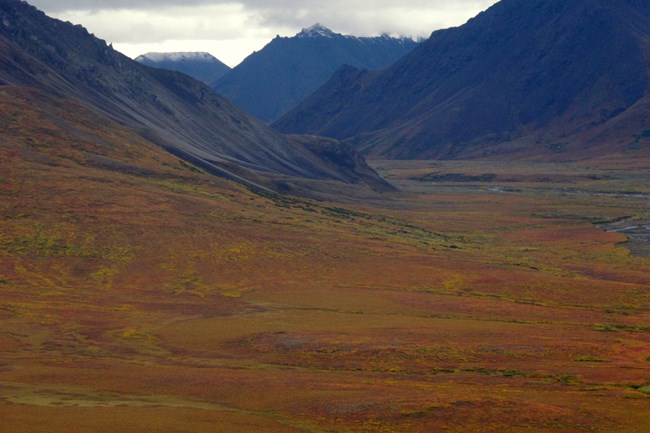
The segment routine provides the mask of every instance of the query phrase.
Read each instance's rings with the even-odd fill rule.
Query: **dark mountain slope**
[[[430,38],[390,68],[374,77],[354,78],[359,72],[343,71],[301,105],[274,124],[282,132],[321,134],[353,141],[369,154],[400,158],[454,157],[466,155],[480,156],[498,152],[537,152],[557,144],[571,147],[572,141],[619,116],[647,95],[650,88],[650,2],[638,0],[504,0],[460,27],[434,32]],[[495,144],[514,141],[520,144],[501,148]],[[640,131],[625,131],[628,138]]]
[[[148,53],[137,57],[135,61],[148,66],[175,71],[182,72],[206,84],[210,85],[215,82],[232,69],[210,54],[203,52],[177,52],[175,53]]]
[[[370,69],[381,69],[391,65],[417,45],[413,40],[405,38],[398,39],[385,36],[371,38],[367,37],[361,38],[338,34],[320,25],[305,29],[293,37],[277,37],[258,52],[254,53],[213,85],[215,90],[260,119],[266,122],[273,121],[295,106],[328,80],[335,70],[345,64]]]
[[[0,81],[10,85],[34,87],[76,100],[89,108],[100,112],[137,131],[142,136],[175,154],[217,174],[253,185],[275,187],[280,178],[283,185],[287,185],[287,178],[331,179],[345,182],[368,183],[375,186],[386,185],[377,177],[367,178],[361,175],[351,178],[348,171],[344,174],[332,163],[321,158],[304,143],[280,135],[241,111],[203,84],[181,73],[146,67],[124,56],[91,35],[82,27],[52,19],[24,2],[5,0],[0,5]],[[365,163],[360,169],[368,173]]]

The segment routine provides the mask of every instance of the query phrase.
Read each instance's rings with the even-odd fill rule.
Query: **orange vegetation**
[[[606,232],[591,223],[626,216],[647,216],[646,201],[613,194],[621,189],[649,193],[647,170],[623,174],[615,167],[581,167],[556,164],[453,162],[374,162],[403,192],[343,204],[258,194],[205,174],[116,125],[72,103],[53,100],[35,91],[0,88],[0,213],[0,423],[2,432],[497,432],[650,432],[650,262],[616,245],[626,239],[620,234]],[[433,171],[445,173],[496,173],[496,181],[424,183],[415,180]]]

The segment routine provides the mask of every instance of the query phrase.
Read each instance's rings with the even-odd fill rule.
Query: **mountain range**
[[[650,2],[637,0],[503,0],[460,27],[437,31],[406,56],[384,71],[372,72],[346,66],[339,69],[328,82],[301,104],[273,125],[282,132],[318,134],[347,140],[367,155],[382,158],[414,159],[477,157],[500,155],[540,156],[549,155],[559,158],[581,158],[612,152],[636,152],[650,135]]]
[[[395,38],[385,35],[378,37],[357,37],[344,35],[334,32],[319,23],[309,28],[304,29],[293,37],[276,37],[261,50],[252,54],[213,85],[214,89],[248,112],[265,122],[271,122],[294,107],[327,81],[337,68],[345,64],[368,69],[381,69],[389,66],[415,47],[418,43],[408,38]]]
[[[215,82],[231,70],[231,68],[209,53],[205,52],[179,52],[165,53],[151,52],[136,57],[135,61],[148,66],[166,69],[174,71],[182,72],[204,83],[209,85]]]
[[[115,122],[173,154],[209,172],[258,188],[269,188],[276,191],[297,191],[301,182],[308,182],[314,188],[313,182],[322,180],[366,184],[381,189],[390,187],[349,148],[333,140],[281,135],[245,113],[201,83],[184,74],[145,66],[124,56],[80,26],[52,19],[28,4],[17,0],[2,0],[0,7],[0,85],[36,89],[40,92],[31,93],[32,104],[39,104],[38,98],[59,99],[62,105],[74,101],[109,122]]]

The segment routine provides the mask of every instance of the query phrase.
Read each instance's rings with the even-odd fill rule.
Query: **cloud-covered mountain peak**
[[[307,28],[303,28],[301,32],[296,36],[301,37],[324,37],[331,38],[339,35],[320,23],[317,23]]]
[[[167,53],[155,52],[149,52],[136,58],[135,61],[141,61],[147,59],[153,62],[174,61],[176,62],[181,61],[207,61],[205,62],[217,61],[217,59],[209,53],[205,52],[171,52]]]

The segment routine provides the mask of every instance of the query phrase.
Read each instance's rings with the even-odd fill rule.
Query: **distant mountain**
[[[264,122],[271,122],[298,104],[329,79],[335,70],[345,64],[368,69],[381,69],[387,67],[406,54],[418,44],[409,38],[393,38],[388,36],[372,37],[360,37],[346,36],[333,32],[319,23],[302,31],[293,37],[276,37],[260,51],[252,54],[230,72],[214,84],[213,88],[236,104]]]
[[[135,61],[145,65],[175,71],[182,72],[192,77],[209,85],[215,82],[232,69],[210,54],[205,52],[173,52],[171,53],[148,53],[137,57]]]
[[[253,186],[285,191],[306,180],[333,180],[342,182],[366,184],[376,188],[389,187],[348,147],[331,140],[318,140],[311,137],[285,137],[252,118],[215,93],[207,86],[183,74],[144,66],[115,51],[103,41],[92,36],[82,27],[52,19],[28,4],[17,0],[1,0],[0,8],[0,85],[35,88],[61,100],[72,100],[131,129],[133,133],[212,173]],[[331,153],[340,154],[338,160],[332,159]],[[341,161],[346,162],[344,167],[337,165]]]
[[[558,154],[559,158],[588,156],[592,153],[636,151],[650,133],[650,2],[642,0],[503,0],[460,27],[434,32],[429,39],[384,72],[372,73],[347,67],[339,70],[332,79],[298,107],[274,124],[282,132],[318,134],[348,140],[370,155],[393,158],[435,158],[478,157],[512,152],[524,155]]]

